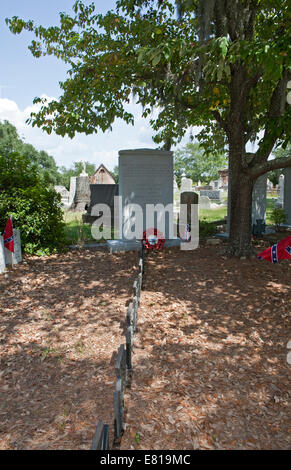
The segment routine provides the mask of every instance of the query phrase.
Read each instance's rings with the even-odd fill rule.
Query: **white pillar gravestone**
[[[20,231],[19,229],[13,229],[14,241],[14,253],[11,252],[5,248],[4,247],[5,255],[5,259],[6,265],[14,265],[20,263],[22,260],[21,242]]]
[[[267,173],[258,178],[255,183],[253,188],[252,201],[252,225],[255,224],[257,220],[262,219],[265,223],[266,217],[266,205],[267,201],[266,197],[267,185],[267,178],[268,176]]]
[[[0,274],[4,271],[6,266],[5,260],[4,243],[3,238],[4,237],[0,236]]]
[[[291,168],[286,168],[284,171],[285,176],[284,189],[284,204],[283,208],[287,215],[287,225],[291,225]]]
[[[279,179],[279,183],[280,193],[279,197],[275,204],[275,207],[278,208],[283,208],[284,200],[284,191],[285,179],[284,175],[280,175]]]

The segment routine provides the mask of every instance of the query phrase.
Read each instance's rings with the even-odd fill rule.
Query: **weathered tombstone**
[[[188,223],[191,227],[191,207],[194,205],[198,205],[199,201],[199,195],[193,191],[191,191],[186,192],[181,192],[180,199],[180,208],[182,204],[187,206],[187,225]]]
[[[5,259],[6,265],[14,265],[20,263],[22,260],[21,242],[20,231],[19,229],[13,229],[14,241],[14,253],[10,252],[8,249],[4,248],[5,254]]]
[[[205,196],[200,196],[199,199],[199,208],[202,209],[210,209],[211,207],[211,205],[209,197]]]
[[[91,450],[109,450],[109,434],[108,425],[103,423],[102,421],[99,421],[97,425],[96,429],[91,446]]]
[[[55,185],[57,186],[54,186],[55,191],[61,195],[61,203],[66,206],[69,204],[69,191],[64,187],[66,186]]]
[[[127,240],[135,240],[142,237],[143,231],[150,228],[158,228],[165,216],[165,221],[164,234],[166,239],[173,238],[173,153],[166,151],[147,149],[138,149],[136,150],[124,150],[119,152],[119,194],[122,198],[122,208],[120,216],[120,230],[121,238]],[[136,216],[135,209],[135,205],[139,205],[142,209],[141,222],[142,227],[137,229],[142,233],[135,235],[132,230],[135,226],[133,217]],[[168,206],[166,213],[157,208],[155,220],[151,220],[147,216],[146,205],[162,205],[166,208]]]
[[[287,215],[287,225],[291,225],[291,168],[286,168],[284,171],[285,178],[284,187],[284,204],[283,208]]]
[[[4,271],[6,266],[5,258],[4,243],[3,238],[4,237],[0,236],[0,274]]]
[[[279,183],[280,193],[279,197],[275,204],[275,207],[278,208],[283,208],[284,200],[284,193],[285,179],[284,175],[280,175],[279,179]]]
[[[110,209],[111,213],[111,226],[114,226],[114,217],[119,214],[115,214],[115,210],[118,209],[118,205],[114,206],[114,199],[118,194],[118,184],[90,184],[90,202],[87,208],[87,213],[82,215],[82,219],[84,223],[89,223],[91,224],[103,214],[98,215],[94,214],[94,208],[98,204],[103,204],[107,205]]]
[[[187,178],[184,172],[181,178],[181,193],[184,192],[191,192],[193,189],[193,183],[191,178]]]
[[[257,223],[257,220],[261,220],[263,224],[266,219],[266,198],[267,178],[267,174],[264,174],[257,179],[255,183],[253,188],[252,199],[252,227]]]
[[[219,190],[200,190],[200,196],[205,196],[209,198],[211,200],[220,201],[221,199],[221,191]]]
[[[174,220],[177,221],[179,213],[180,205],[180,191],[179,189],[176,181],[174,177],[173,191],[173,195],[174,213]]]
[[[71,209],[72,209],[76,212],[83,212],[90,204],[90,183],[89,178],[85,170],[85,164],[83,161],[83,166],[82,173],[76,178],[76,182],[74,200]]]
[[[76,181],[77,177],[71,177],[70,180],[69,201],[68,203],[70,207],[73,203],[75,198],[76,188]]]

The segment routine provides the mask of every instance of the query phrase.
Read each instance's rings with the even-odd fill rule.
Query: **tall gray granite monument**
[[[136,149],[132,150],[123,150],[119,151],[119,193],[121,203],[119,210],[119,228],[120,240],[107,241],[111,251],[115,251],[114,246],[118,246],[122,249],[134,249],[140,246],[140,240],[143,235],[143,231],[148,229],[157,228],[162,231],[166,239],[173,239],[173,153],[169,151],[156,150],[152,149]],[[154,217],[148,215],[149,205],[157,205],[162,204],[167,210],[161,212],[157,207]],[[139,216],[142,224],[134,223]],[[140,206],[141,210],[136,206]]]
[[[131,239],[130,228],[131,230],[132,204],[137,204],[143,209],[143,231],[153,227],[153,222],[146,217],[146,206],[152,204],[152,205],[163,204],[165,208],[169,204],[173,205],[173,153],[168,151],[155,150],[151,149],[138,149],[134,150],[123,150],[119,152],[119,194],[122,198],[122,210],[120,216],[120,234],[122,234],[122,238]],[[173,207],[171,213],[166,215],[165,232],[165,238],[172,236],[170,224],[173,224]],[[157,220],[154,225],[159,221]]]

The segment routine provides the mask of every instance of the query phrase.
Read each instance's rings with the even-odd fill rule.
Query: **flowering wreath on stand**
[[[165,241],[164,235],[157,229],[151,228],[149,229],[148,229],[143,232],[143,236],[142,243],[147,250],[162,250],[164,245]]]

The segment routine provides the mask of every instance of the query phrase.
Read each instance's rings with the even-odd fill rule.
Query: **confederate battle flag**
[[[4,230],[3,235],[4,244],[5,248],[6,248],[13,253],[14,253],[14,242],[13,229],[12,220],[11,216],[10,216]]]
[[[258,259],[264,259],[268,261],[273,263],[277,263],[280,259],[290,259],[291,261],[291,236],[290,236],[285,239],[282,240],[276,244],[270,247],[269,248],[258,255]]]

